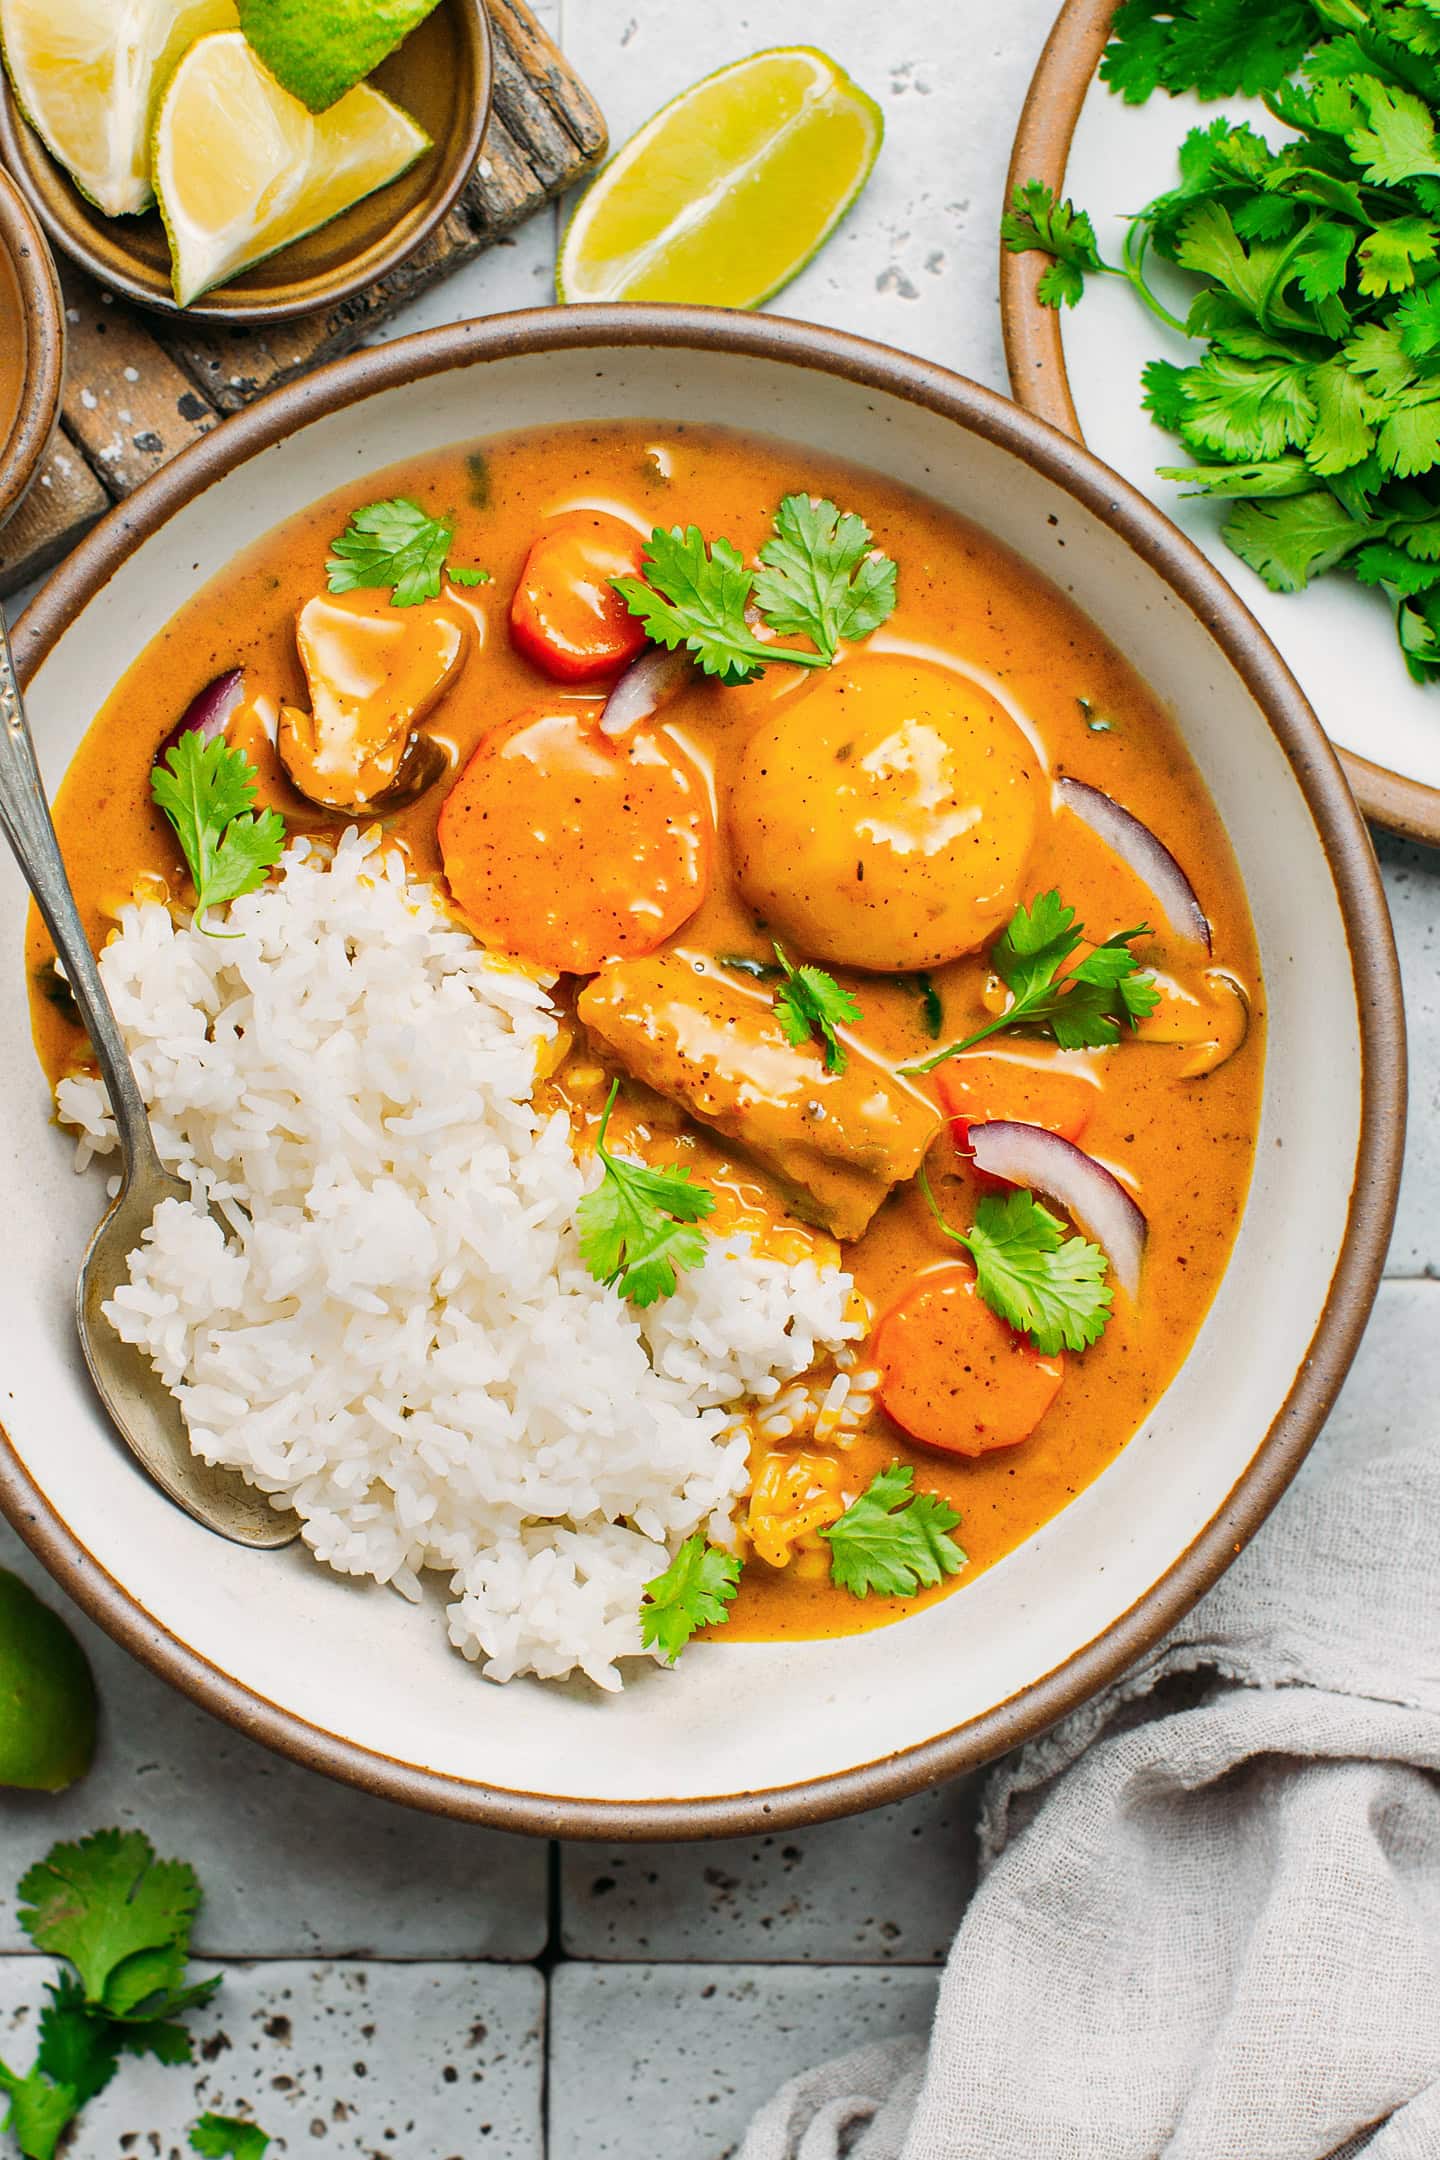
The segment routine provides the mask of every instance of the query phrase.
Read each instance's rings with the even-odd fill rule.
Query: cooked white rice
[[[746,1483],[749,1431],[736,1406],[769,1401],[849,1337],[847,1274],[763,1257],[744,1235],[717,1240],[672,1296],[641,1314],[590,1276],[579,1260],[572,1219],[588,1178],[575,1163],[564,1117],[542,1118],[531,1102],[537,1048],[557,1027],[543,987],[485,954],[373,833],[348,832],[333,855],[297,840],[277,881],[235,903],[207,936],[153,903],[128,907],[100,962],[166,1161],[190,1181],[197,1201],[163,1205],[108,1313],[121,1335],[143,1347],[181,1402],[195,1449],[298,1510],[307,1544],[328,1566],[417,1595],[423,1569],[450,1576],[450,1639],[493,1679],[583,1671],[604,1688],[621,1684],[616,1660],[638,1654],[641,1589],[688,1534],[729,1539],[733,1506]],[[116,1145],[105,1092],[95,1077],[62,1080],[58,1113],[80,1132],[79,1165]],[[232,1226],[227,1238],[206,1208],[208,1194]]]

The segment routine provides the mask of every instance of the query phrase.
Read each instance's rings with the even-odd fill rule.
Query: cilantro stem
[[[1168,327],[1185,336],[1189,335],[1187,323],[1168,309],[1149,286],[1144,274],[1144,264],[1149,245],[1150,220],[1142,213],[1131,219],[1128,225],[1122,251],[1122,265],[1114,266],[1101,261],[1098,266],[1109,274],[1121,276],[1127,281],[1149,311]]]
[[[600,1121],[595,1142],[595,1153],[607,1168],[613,1167],[614,1159],[607,1149],[605,1142],[611,1116],[620,1088],[620,1079],[618,1074],[612,1081]]]
[[[968,1050],[991,1036],[1023,1021],[1023,999],[1012,1003],[1005,1011],[960,1041],[946,1046],[922,1061],[904,1064],[897,1069],[906,1077],[926,1075],[948,1060]]]

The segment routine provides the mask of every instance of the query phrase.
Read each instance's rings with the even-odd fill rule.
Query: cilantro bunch
[[[1440,676],[1440,17],[1428,0],[1122,0],[1100,73],[1127,102],[1141,103],[1155,91],[1260,95],[1277,124],[1273,139],[1223,117],[1190,132],[1180,150],[1178,183],[1132,217],[1120,264],[1102,262],[1090,218],[1033,180],[1018,189],[1002,228],[1006,247],[1051,255],[1038,295],[1052,308],[1076,302],[1092,272],[1123,275],[1153,312],[1206,347],[1188,367],[1156,359],[1143,372],[1143,402],[1158,425],[1180,438],[1187,461],[1158,468],[1163,476],[1232,504],[1222,531],[1229,547],[1275,590],[1294,591],[1336,567],[1387,595],[1408,672],[1421,683]],[[1169,312],[1146,278],[1151,253],[1200,280],[1184,320]]]

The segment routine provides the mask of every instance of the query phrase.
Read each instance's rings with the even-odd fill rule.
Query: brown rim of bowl
[[[0,167],[0,243],[12,264],[19,293],[24,340],[23,384],[17,417],[9,436],[0,445],[0,525],[17,509],[46,455],[59,418],[65,359],[65,311],[55,265],[42,229],[12,177]]]
[[[325,1732],[244,1687],[167,1631],[90,1556],[32,1481],[7,1440],[0,1450],[0,1509],[69,1594],[125,1648],[208,1709],[286,1756],[376,1794],[432,1811],[535,1834],[627,1840],[736,1835],[812,1822],[890,1801],[982,1763],[1045,1730],[1154,1646],[1239,1553],[1289,1483],[1326,1416],[1357,1348],[1380,1280],[1397,1194],[1404,1138],[1406,1053],[1396,950],[1375,854],[1331,746],[1276,650],[1202,554],[1143,497],[1076,443],[996,394],[932,364],[848,335],[778,318],[707,309],[632,305],[537,310],[450,325],[352,355],[278,392],[190,446],[105,519],[56,572],[19,623],[15,641],[23,680],[124,560],[177,510],[254,453],[374,393],[444,371],[526,354],[633,346],[720,351],[815,369],[925,407],[1023,460],[1131,546],[1208,630],[1267,716],[1320,832],[1346,928],[1358,1009],[1362,1068],[1361,1130],[1346,1229],[1321,1318],[1282,1408],[1214,1519],[1143,1597],[1099,1636],[1010,1699],[954,1729],[858,1768],[777,1788],[695,1800],[592,1801],[497,1788],[414,1767]]]
[[[1074,130],[1109,36],[1111,20],[1121,0],[1064,0],[1032,78],[1016,131],[1006,183],[1007,204],[1017,186],[1034,177],[1062,194]],[[1083,444],[1084,439],[1067,376],[1060,313],[1039,303],[1035,291],[1047,260],[1036,253],[1014,254],[1001,245],[999,282],[1002,324],[1009,377],[1014,395],[1023,406]],[[1336,745],[1336,753],[1364,814],[1386,830],[1431,845],[1440,845],[1440,789],[1402,775]]]
[[[7,72],[0,66],[0,159],[54,246],[78,263],[104,287],[148,311],[168,315],[177,321],[254,327],[296,319],[351,298],[407,260],[449,212],[474,171],[490,115],[495,75],[494,42],[486,0],[453,0],[474,93],[469,110],[424,196],[397,219],[389,231],[332,268],[290,278],[265,298],[255,298],[241,286],[223,284],[183,308],[174,300],[167,281],[123,244],[127,218],[108,219],[85,202],[24,117]],[[284,264],[292,248],[304,248],[309,234],[251,268],[262,272]]]

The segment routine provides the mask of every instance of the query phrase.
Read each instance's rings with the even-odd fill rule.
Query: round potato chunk
[[[979,948],[1013,912],[1044,804],[1038,759],[1021,730],[981,687],[938,666],[898,656],[865,656],[780,708],[749,742],[728,806],[738,877],[744,896],[778,936],[815,958],[883,973],[929,968]]]

